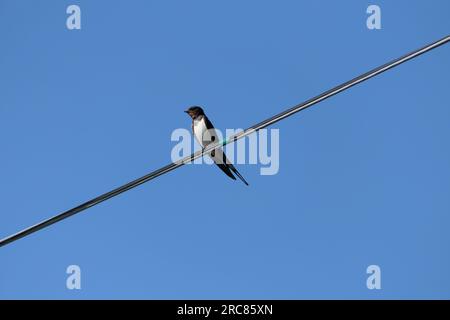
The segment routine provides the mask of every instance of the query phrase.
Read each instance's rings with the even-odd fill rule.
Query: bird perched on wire
[[[218,137],[214,127],[210,121],[205,114],[202,108],[198,106],[191,106],[188,110],[184,111],[192,118],[192,131],[197,141],[202,147],[203,149],[207,147],[210,143],[218,142]],[[218,167],[228,176],[232,179],[236,180],[235,174],[244,183],[248,186],[247,182],[234,166],[227,158],[221,147],[211,151],[209,155]]]

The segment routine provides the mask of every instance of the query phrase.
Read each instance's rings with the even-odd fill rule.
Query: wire
[[[209,152],[227,144],[238,140],[295,114],[356,85],[395,67],[409,60],[413,59],[450,41],[450,35],[443,38],[424,47],[409,53],[401,57],[376,68],[331,89],[319,95],[261,122],[219,143],[211,144],[202,151],[198,151],[189,156],[168,165],[106,193],[103,194],[80,205],[34,225],[0,240],[0,247],[4,246],[26,236],[94,206],[153,179],[176,169],[200,157],[205,153]]]

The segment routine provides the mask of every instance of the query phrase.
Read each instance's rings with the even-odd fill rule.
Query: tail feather
[[[236,180],[236,178],[231,171],[229,167],[225,164],[220,164],[216,163],[217,166],[229,177],[234,180]]]
[[[239,177],[239,178],[245,185],[249,186],[249,185],[245,179],[244,178],[233,165],[230,165],[230,167],[234,174]]]
[[[232,163],[230,163],[222,149],[216,149],[211,152],[210,155],[216,164],[225,174],[231,178],[231,179],[236,180],[236,177],[232,174],[234,173],[244,184],[248,186],[249,185],[245,179],[243,177],[237,170]]]

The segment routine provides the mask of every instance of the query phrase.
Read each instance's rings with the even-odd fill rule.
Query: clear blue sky
[[[448,94],[450,75],[450,45],[446,45],[273,126],[280,129],[280,172],[275,176],[261,176],[257,165],[239,165],[250,187],[229,179],[212,166],[186,166],[69,219],[0,249],[0,298],[136,298],[141,299],[290,298],[450,298],[450,99]],[[4,237],[169,163],[172,130],[191,125],[183,111],[188,105],[201,104],[216,126],[223,129],[249,126],[359,74],[450,33],[449,0],[422,1],[124,1],[46,1],[0,0],[0,150],[0,237]],[[69,31],[66,27],[66,7],[72,3],[82,7],[82,30]],[[382,290],[366,289],[366,268],[373,263],[382,267]],[[66,290],[66,268],[73,263],[82,269],[82,290]],[[368,4],[378,4],[382,11],[382,30],[368,30],[366,24]]]

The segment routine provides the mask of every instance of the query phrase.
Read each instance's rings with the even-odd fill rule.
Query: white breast
[[[203,140],[204,139],[203,136],[207,129],[203,116],[202,118],[198,120],[194,120],[193,129],[195,138],[200,145],[204,147]]]
[[[198,143],[203,147],[212,142],[213,138],[211,137],[216,136],[215,131],[216,130],[208,130],[205,123],[204,118],[203,116],[202,118],[198,120],[194,120],[193,128],[194,132],[194,135]]]

